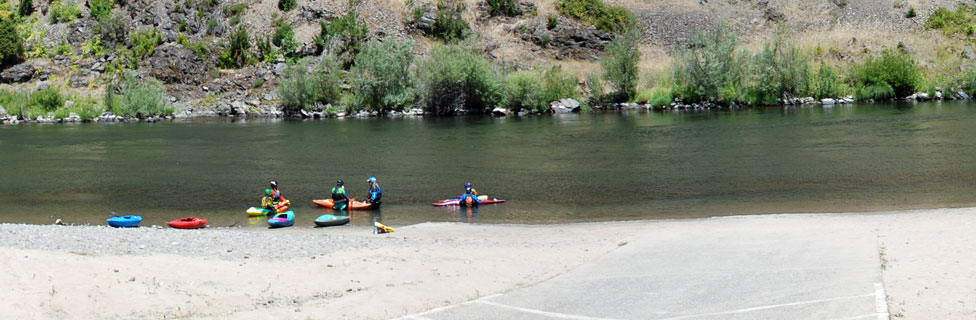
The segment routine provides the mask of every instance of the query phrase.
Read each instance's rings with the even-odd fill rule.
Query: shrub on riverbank
[[[448,1],[444,0],[440,0],[437,5],[436,18],[432,28],[431,35],[446,42],[452,42],[466,39],[471,33],[471,29],[469,23],[462,17],[465,10],[464,2],[455,0]]]
[[[138,78],[134,72],[127,72],[117,87],[110,85],[106,87],[106,92],[104,96],[104,104],[106,109],[116,115],[135,117],[144,117],[160,115],[171,115],[174,111],[168,104],[162,82],[152,77],[148,77]]]
[[[767,105],[776,104],[783,98],[787,98],[791,96],[806,96],[810,94],[812,72],[809,65],[811,57],[795,45],[787,41],[790,36],[781,30],[775,38],[765,44],[761,50],[754,54],[749,62],[748,69],[745,75],[746,89],[740,101],[751,105]]]
[[[861,100],[873,99],[877,100],[903,97],[913,94],[922,81],[922,72],[916,62],[909,54],[891,49],[885,49],[878,57],[868,57],[863,63],[854,65],[850,71],[849,81],[854,85],[856,99]]]
[[[386,111],[391,109],[400,110],[414,100],[413,83],[413,78],[410,73],[410,67],[413,60],[412,41],[392,41],[380,42],[373,40],[362,47],[361,51],[356,56],[354,65],[350,71],[350,82],[352,89],[354,106],[374,110]]]
[[[635,96],[639,73],[638,63],[640,62],[639,35],[638,31],[629,31],[615,36],[612,43],[606,47],[606,51],[604,56],[600,63],[602,67],[607,81],[615,91],[614,95],[619,102],[631,101]]]
[[[418,94],[422,99],[422,104],[428,112],[439,115],[453,114],[455,109],[462,108],[470,112],[481,113],[487,108],[505,104],[505,93],[501,73],[497,66],[486,60],[480,51],[461,45],[447,45],[434,47],[430,56],[419,64],[417,73],[419,79]]]
[[[340,86],[342,82],[341,64],[333,55],[323,55],[318,65],[315,69],[310,70],[305,59],[286,69],[279,84],[278,90],[283,110],[290,115],[304,110],[312,110],[316,103],[326,104],[331,103],[336,104],[340,97]]]
[[[737,37],[733,30],[727,25],[719,25],[710,30],[702,30],[694,33],[686,46],[676,48],[674,69],[675,95],[686,101],[693,102],[708,101],[724,103],[732,103],[738,99],[736,88],[739,84],[742,71],[743,58],[736,51]]]

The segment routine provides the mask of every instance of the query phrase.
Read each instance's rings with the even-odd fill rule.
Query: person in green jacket
[[[350,200],[345,190],[343,181],[340,178],[337,182],[336,186],[332,188],[331,193],[332,191],[333,209],[336,210],[344,210],[348,207]]]

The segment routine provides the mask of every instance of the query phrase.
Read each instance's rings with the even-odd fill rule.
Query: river
[[[352,213],[353,225],[368,225],[373,217],[395,226],[430,221],[455,221],[485,223],[550,223],[662,218],[682,218],[765,213],[850,212],[976,205],[976,103],[935,102],[915,104],[872,104],[851,106],[766,108],[714,111],[592,113],[516,118],[461,117],[457,118],[356,119],[313,121],[236,120],[220,119],[148,123],[24,125],[0,126],[0,222],[51,223],[60,218],[67,223],[103,224],[108,212],[144,215],[143,225],[162,225],[165,221],[192,215],[210,219],[210,226],[267,226],[261,218],[248,219],[243,210],[257,205],[270,179],[277,179],[284,195],[292,201],[299,226],[312,226],[312,219],[328,211],[317,208],[310,200],[328,197],[328,191],[341,177],[354,197],[365,198],[367,176],[376,176],[385,194],[381,211]],[[433,207],[429,203],[459,195],[468,180],[483,194],[508,200],[505,204],[483,206],[475,212]]]

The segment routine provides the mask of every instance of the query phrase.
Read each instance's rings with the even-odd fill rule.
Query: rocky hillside
[[[27,92],[54,86],[66,91],[70,97],[100,101],[108,84],[117,84],[128,69],[135,70],[140,78],[151,76],[164,82],[166,98],[177,116],[202,116],[224,114],[280,114],[277,84],[288,65],[285,54],[294,59],[318,56],[323,49],[316,39],[324,22],[335,21],[351,11],[359,12],[357,20],[368,25],[366,39],[413,39],[416,57],[425,57],[439,40],[431,36],[439,17],[436,2],[424,0],[295,0],[293,9],[283,11],[278,0],[121,0],[111,3],[111,14],[121,23],[113,33],[120,38],[118,43],[107,43],[95,35],[107,33],[94,16],[92,6],[103,5],[105,0],[33,0],[34,12],[17,26],[21,36],[25,38],[26,61],[0,71],[1,90]],[[691,32],[725,22],[736,30],[746,47],[759,45],[784,25],[799,44],[827,52],[833,64],[849,64],[867,55],[898,46],[912,52],[923,66],[940,64],[947,49],[963,62],[952,65],[960,68],[976,57],[969,43],[923,27],[928,16],[939,7],[952,7],[969,1],[932,0],[810,0],[604,0],[607,4],[628,9],[639,22],[643,74],[649,79],[669,68],[673,48],[683,45]],[[470,43],[481,50],[489,60],[516,70],[556,64],[582,81],[589,74],[601,70],[597,61],[614,35],[563,14],[556,8],[558,0],[522,0],[514,15],[492,15],[490,6],[482,0],[461,0],[460,16],[471,25]],[[267,55],[240,62],[241,68],[227,68],[222,57],[239,27],[248,32],[249,51],[259,51],[260,40],[269,38],[283,25],[291,25],[295,43],[286,46],[275,44],[274,49],[291,51],[276,57]],[[23,1],[8,1],[0,10],[0,16],[11,16]],[[156,44],[141,52],[138,45],[125,46],[126,40],[139,38]],[[910,8],[916,15],[907,18]]]

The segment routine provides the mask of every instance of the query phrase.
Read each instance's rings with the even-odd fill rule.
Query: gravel
[[[21,249],[71,252],[81,254],[140,255],[167,254],[198,257],[211,257],[230,260],[244,259],[275,260],[313,257],[343,250],[378,246],[380,241],[389,238],[373,236],[364,230],[362,236],[355,234],[335,234],[323,229],[295,228],[264,230],[245,230],[234,228],[209,228],[193,230],[185,230],[155,227],[127,228],[123,229],[104,226],[75,226],[0,224],[0,242],[3,246]],[[349,229],[339,233],[350,233]]]

